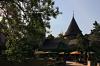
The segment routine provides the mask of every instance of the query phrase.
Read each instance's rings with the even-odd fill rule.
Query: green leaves
[[[91,31],[91,35],[90,33],[89,37],[91,44],[90,49],[91,47],[91,51],[93,51],[96,59],[98,61],[100,61],[99,58],[100,60],[100,50],[99,52],[100,48],[100,44],[99,46],[100,40],[100,25],[96,20],[95,23],[92,25],[94,25],[94,29],[92,30]]]
[[[2,16],[3,18],[1,22],[0,23],[0,24],[4,26],[6,28],[1,27],[2,32],[6,35],[6,40],[7,38],[6,45],[6,49],[7,47],[6,52],[7,57],[10,61],[19,62],[24,62],[26,58],[30,58],[34,57],[32,55],[34,50],[39,48],[42,44],[45,38],[46,28],[50,28],[50,26],[49,22],[51,18],[52,17],[56,18],[56,17],[59,13],[59,9],[55,7],[54,6],[54,1],[52,0],[6,0],[0,2],[3,12],[4,12]]]

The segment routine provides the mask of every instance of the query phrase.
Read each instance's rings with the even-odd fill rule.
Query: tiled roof
[[[42,49],[49,50],[56,50],[54,49],[58,50],[63,49],[61,50],[67,49],[67,45],[64,44],[64,43],[57,39],[53,39],[53,40],[46,39],[42,47]]]

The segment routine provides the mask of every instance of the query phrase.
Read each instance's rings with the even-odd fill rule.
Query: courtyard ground
[[[86,66],[88,65],[84,65],[82,64],[77,62],[67,61],[66,64],[66,66]]]

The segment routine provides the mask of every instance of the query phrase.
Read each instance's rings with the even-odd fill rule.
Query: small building
[[[67,45],[65,44],[61,41],[57,39],[46,39],[45,42],[44,42],[42,47],[41,48],[42,50],[47,51],[59,51],[57,52],[62,51],[67,51]]]
[[[65,42],[61,41],[63,40],[54,39],[52,40],[46,39],[44,43],[43,44],[42,49],[49,50],[57,50],[55,49],[59,50],[70,49],[77,46],[78,42],[77,37],[79,35],[83,35],[82,32],[78,26],[76,21],[74,17],[74,14],[71,21],[71,22],[67,30],[64,35]],[[75,51],[74,49],[73,51]],[[67,42],[67,40],[68,40],[68,41]]]

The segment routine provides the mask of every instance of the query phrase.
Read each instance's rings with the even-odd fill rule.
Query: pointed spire
[[[73,18],[74,16],[74,9],[73,11]]]
[[[73,13],[73,17],[69,26],[68,29],[65,34],[67,36],[77,36],[78,34],[82,34],[81,31],[78,26],[74,17],[74,11]]]

